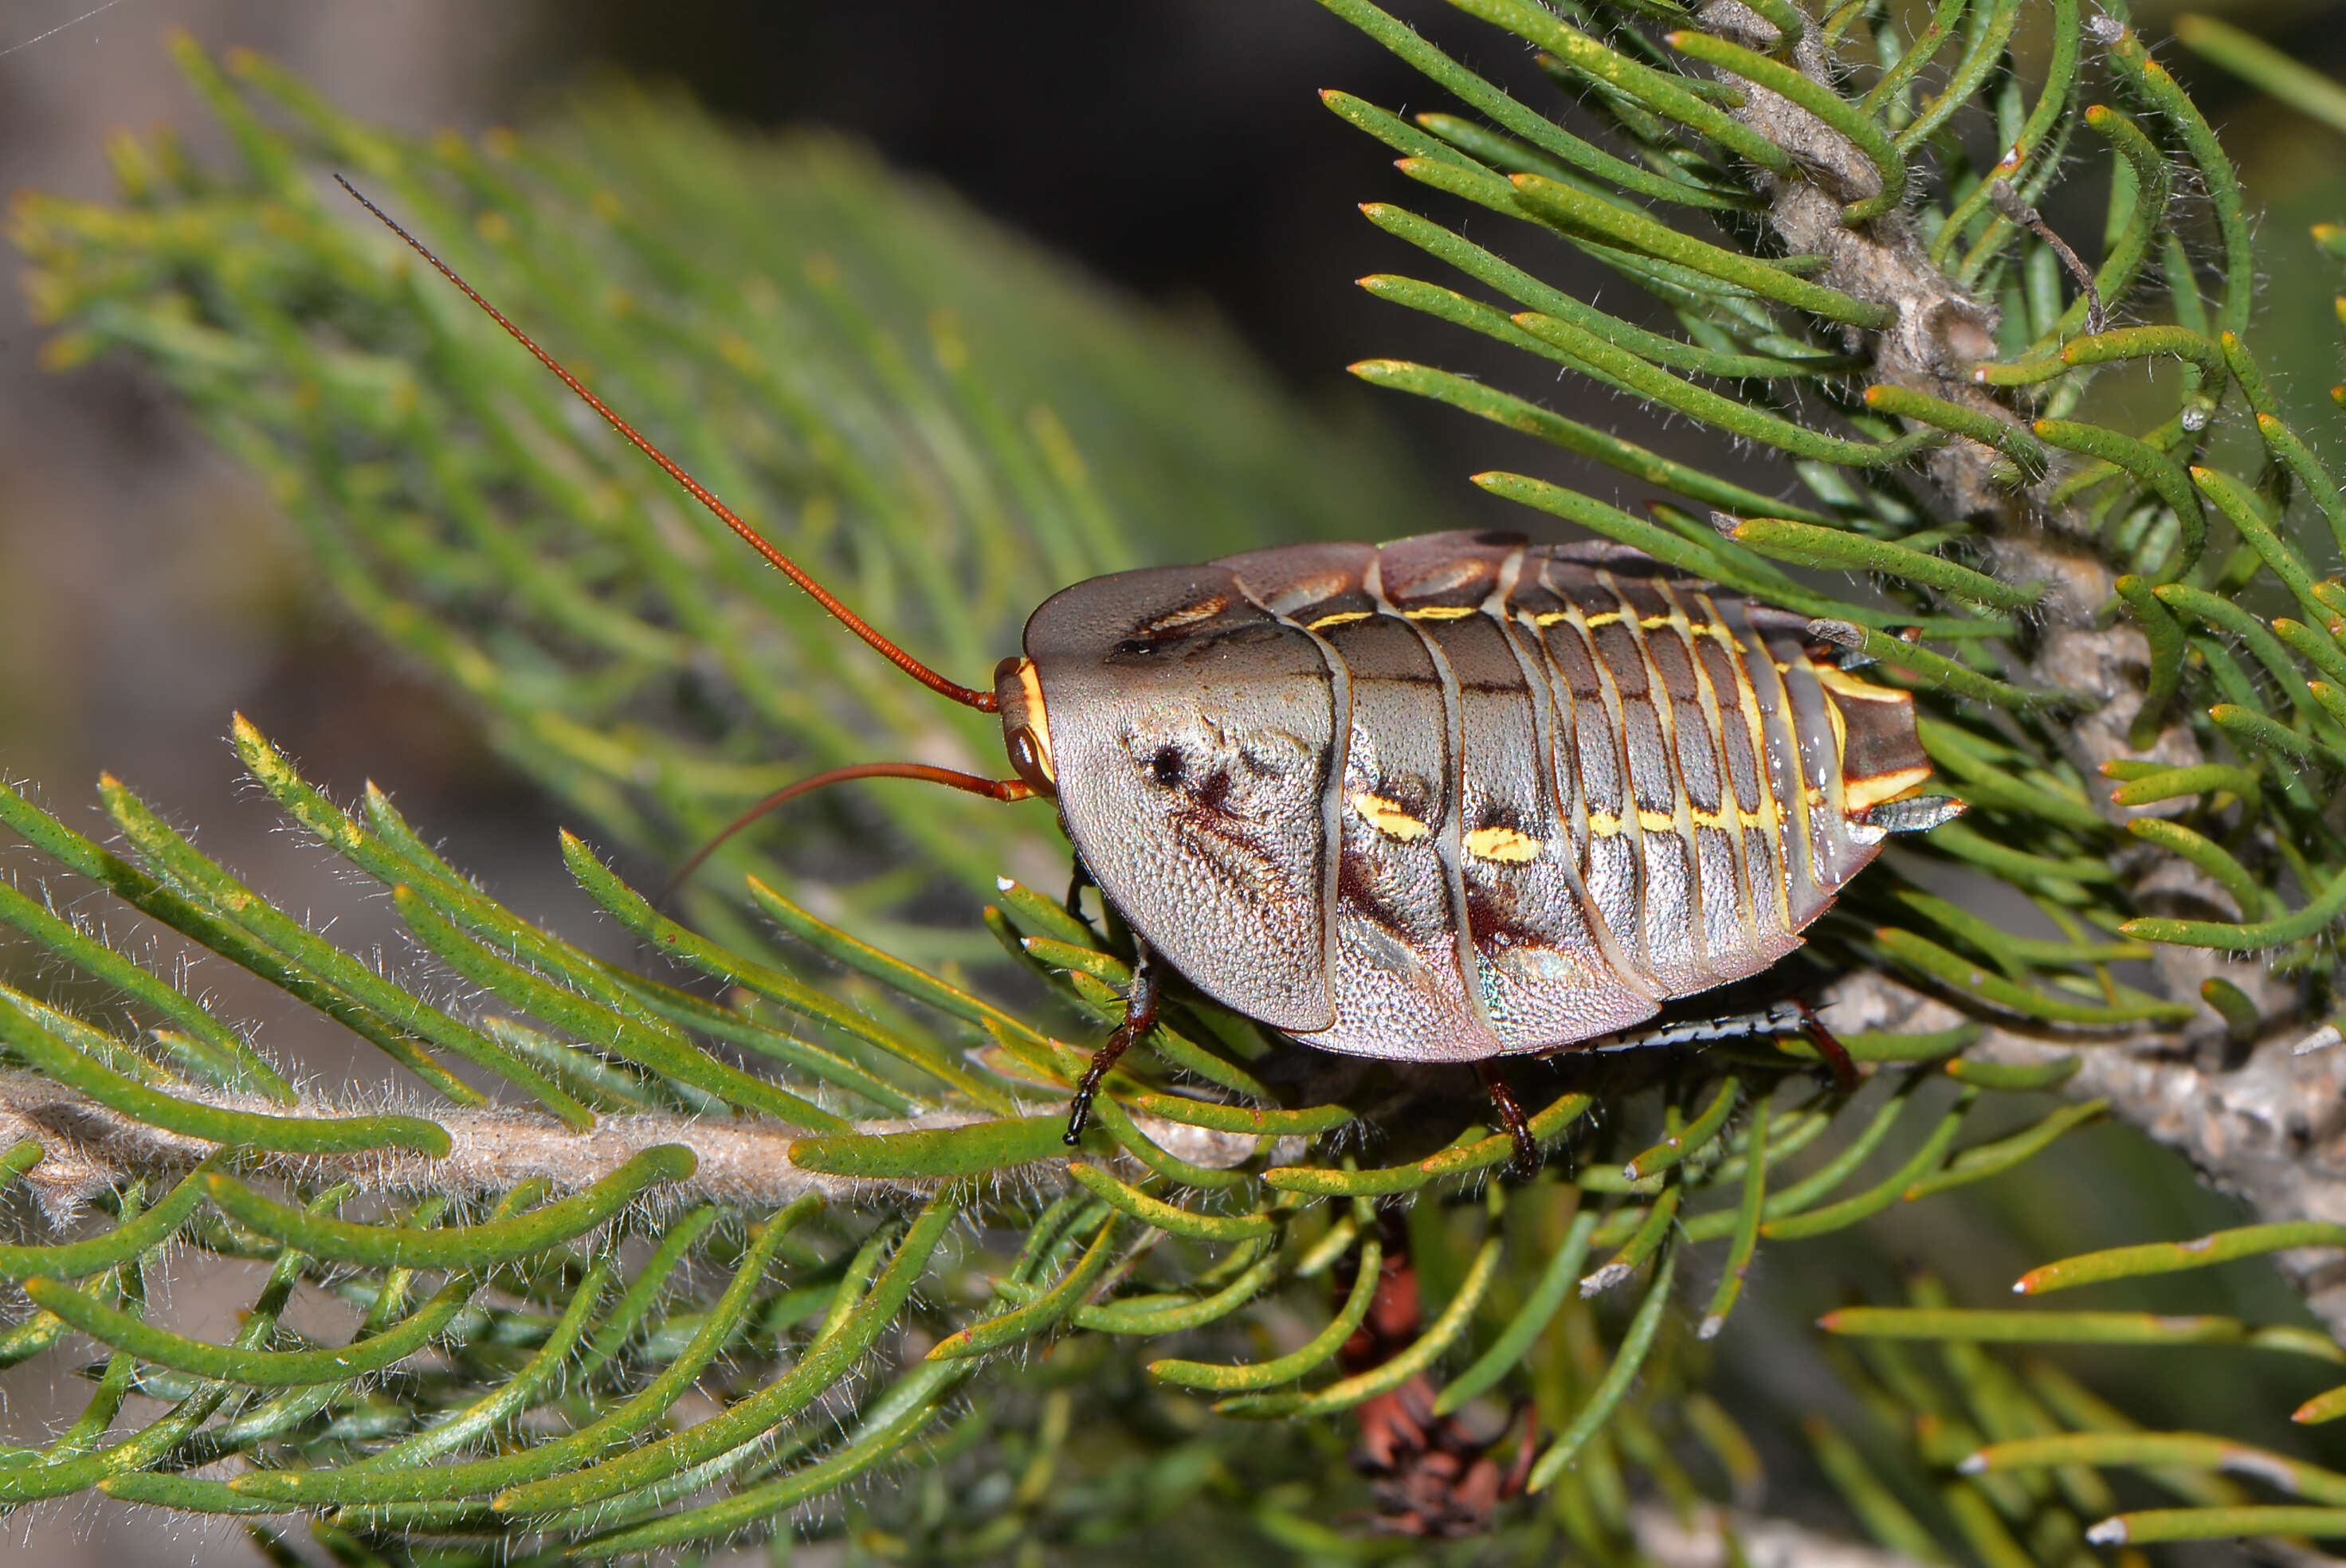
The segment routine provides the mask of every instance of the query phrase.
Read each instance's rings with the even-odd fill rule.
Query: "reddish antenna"
[[[907,762],[874,762],[841,767],[792,782],[763,799],[702,846],[664,887],[656,904],[664,906],[676,891],[729,839],[771,810],[801,795],[833,783],[870,778],[904,778],[939,784],[1006,803],[1031,799],[1036,791],[1022,779],[997,780],[924,764]]]
[[[906,674],[944,697],[984,713],[999,711],[994,692],[963,687],[934,671],[871,626],[608,407],[596,394],[413,235],[337,172],[336,182],[515,340],[628,442],[656,463],[695,499],[821,605],[822,608]],[[801,782],[769,799],[720,836],[718,842],[798,790],[836,779],[881,776],[923,777],[942,783],[970,777],[933,769],[920,772],[873,772],[847,769]],[[903,769],[921,767],[913,764],[865,764],[870,769]],[[994,793],[1001,787],[987,779],[981,793]],[[696,867],[715,843],[692,862]],[[1006,800],[1025,797],[996,794]]]

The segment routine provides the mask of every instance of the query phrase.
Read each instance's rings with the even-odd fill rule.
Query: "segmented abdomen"
[[[1569,1045],[1636,1024],[1675,998],[1759,972],[1799,945],[1799,934],[1877,850],[1863,810],[1928,777],[1907,697],[1809,660],[1800,623],[1617,549],[1530,546],[1507,535],[1447,534],[1384,545],[1307,545],[1260,551],[1222,562],[1259,609],[1312,637],[1328,667],[1341,755],[1324,776],[1341,800],[1331,975],[1333,1024],[1299,1038],[1327,1050],[1417,1060],[1465,1060]]]

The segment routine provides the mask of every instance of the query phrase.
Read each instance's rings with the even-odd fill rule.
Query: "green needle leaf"
[[[1382,1268],[1382,1247],[1378,1238],[1372,1235],[1362,1242],[1353,1282],[1341,1308],[1326,1327],[1298,1349],[1280,1357],[1248,1365],[1228,1365],[1166,1358],[1148,1363],[1151,1377],[1177,1386],[1228,1392],[1269,1389],[1308,1374],[1334,1357],[1364,1319],[1374,1297]]]
[[[2007,584],[1955,564],[1891,542],[1774,517],[1758,517],[1740,521],[1729,536],[1769,556],[1801,565],[1876,572],[1929,587],[1992,609],[2022,610],[2034,606],[2044,596],[2041,584]]]
[[[1683,181],[1654,174],[1598,149],[1459,65],[1403,24],[1366,0],[1320,0],[1324,6],[1395,54],[1423,75],[1502,126],[1576,168],[1628,192],[1691,206],[1723,209],[1745,204],[1743,199],[1713,193]]]
[[[428,1228],[358,1224],[313,1216],[270,1199],[231,1177],[216,1173],[207,1178],[207,1196],[224,1212],[246,1226],[317,1257],[377,1268],[441,1268],[479,1270],[544,1251],[592,1231],[656,1186],[689,1179],[698,1164],[691,1150],[680,1145],[662,1145],[645,1150],[584,1191],[515,1217],[474,1225]]]
[[[2346,910],[2346,872],[2341,872],[2311,901],[2296,911],[2265,921],[2239,924],[2147,917],[2128,921],[2119,928],[2123,934],[2151,942],[2249,952],[2297,942],[2323,931]]]
[[[291,1116],[250,1107],[221,1107],[158,1090],[122,1075],[62,1041],[8,997],[0,996],[0,1039],[51,1077],[135,1120],[219,1145],[242,1145],[290,1153],[347,1154],[379,1148],[406,1148],[434,1157],[445,1156],[453,1147],[447,1133],[435,1123],[403,1115]]]
[[[2346,1246],[2346,1227],[2315,1221],[2299,1221],[2237,1227],[2182,1242],[2153,1244],[2105,1250],[2039,1267],[2025,1275],[2013,1287],[2018,1294],[2037,1294],[2114,1279],[2178,1272],[2297,1247]]]
[[[1817,1320],[1827,1332],[1861,1337],[1956,1340],[1965,1342],[2167,1344],[2240,1342],[2249,1337],[2248,1326],[2234,1319],[2200,1316],[2167,1316],[2131,1312],[2046,1312],[1921,1308],[1853,1307],[1831,1311]]]
[[[1322,1414],[1345,1410],[1396,1388],[1432,1367],[1466,1329],[1494,1279],[1503,1246],[1503,1237],[1495,1234],[1484,1241],[1441,1315],[1406,1349],[1373,1369],[1306,1394],[1245,1394],[1219,1400],[1214,1409],[1221,1414],[1259,1419]],[[1367,1248],[1362,1248],[1363,1273],[1367,1273]]]
[[[2346,87],[2235,26],[2208,15],[2188,14],[2176,17],[2172,25],[2176,36],[2188,48],[2248,81],[2260,92],[2336,130],[2346,131]]]
[[[1581,1410],[1532,1467],[1526,1489],[1538,1492],[1556,1483],[1627,1398],[1653,1346],[1668,1308],[1679,1249],[1674,1247],[1666,1248],[1644,1298],[1631,1320],[1599,1383]]]
[[[523,1517],[552,1509],[582,1506],[652,1481],[729,1451],[767,1431],[813,1400],[855,1364],[903,1306],[959,1208],[950,1195],[939,1195],[917,1216],[880,1280],[835,1332],[816,1343],[790,1371],[722,1413],[661,1440],[571,1474],[517,1485],[493,1500],[498,1512]]]
[[[234,1150],[223,1149],[210,1155],[159,1201],[102,1235],[79,1241],[49,1246],[0,1245],[0,1274],[17,1281],[36,1277],[64,1280],[81,1278],[132,1260],[169,1239],[206,1196],[206,1179],[233,1158]],[[38,1145],[30,1145],[35,1158],[39,1157]]]
[[[231,1085],[265,1095],[282,1105],[293,1105],[297,1097],[290,1084],[234,1031],[219,1023],[195,1001],[48,911],[13,886],[0,882],[0,918],[84,972],[166,1017],[209,1049],[209,1058],[221,1064]]]
[[[1907,182],[1905,157],[1871,115],[1790,64],[1771,59],[1708,34],[1681,30],[1668,34],[1665,40],[1673,48],[1773,92],[1810,112],[1849,140],[1873,164],[1880,184],[1879,191],[1845,206],[1842,218],[1852,225],[1901,209]]]
[[[1774,264],[1689,238],[1649,217],[1589,197],[1570,186],[1532,175],[1517,175],[1511,178],[1520,204],[1568,233],[1588,235],[1670,261],[1769,299],[1846,324],[1871,329],[1887,328],[1896,321],[1895,308],[1862,300],[1833,288],[1807,282]]]
[[[268,1352],[200,1342],[149,1325],[97,1301],[58,1280],[36,1278],[23,1281],[23,1288],[37,1304],[88,1335],[151,1362],[219,1382],[254,1387],[286,1387],[337,1382],[387,1368],[421,1349],[451,1324],[480,1286],[476,1278],[461,1273],[406,1320],[381,1334],[342,1348],[299,1351]]]
[[[2096,1431],[2018,1438],[1991,1443],[1961,1461],[1963,1474],[1980,1475],[2072,1464],[2097,1466],[2169,1467],[2259,1477],[2280,1485],[2313,1503],[2346,1508],[2346,1476],[2265,1449],[2208,1434],[2187,1432]]]

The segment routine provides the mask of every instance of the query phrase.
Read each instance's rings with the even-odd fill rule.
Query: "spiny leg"
[[[1072,856],[1070,879],[1065,901],[1066,911],[1079,921],[1086,921],[1082,908],[1082,891],[1087,886],[1096,884],[1079,853]]]
[[[1617,1035],[1593,1045],[1603,1052],[1713,1043],[1729,1040],[1800,1034],[1808,1039],[1832,1071],[1837,1087],[1844,1093],[1855,1090],[1861,1080],[1846,1049],[1823,1023],[1811,1005],[1793,998],[1756,1012],[1713,1019],[1683,1021]]]
[[[1801,1032],[1832,1069],[1837,1089],[1845,1094],[1853,1092],[1861,1084],[1857,1069],[1846,1048],[1823,1023],[1813,1007],[1805,1002],[1797,1000],[1791,1004],[1798,1009]]]
[[[1528,1180],[1538,1172],[1542,1164],[1540,1152],[1529,1128],[1527,1116],[1494,1062],[1487,1060],[1475,1062],[1474,1068],[1501,1124],[1513,1142],[1514,1151],[1508,1169],[1517,1180]]]
[[[1799,1033],[1805,1027],[1805,1009],[1796,1002],[1783,1002],[1758,1011],[1707,1019],[1689,1019],[1623,1033],[1591,1044],[1591,1048],[1601,1053],[1779,1036]]]
[[[1071,1146],[1078,1144],[1087,1123],[1090,1107],[1101,1084],[1128,1047],[1153,1029],[1158,1015],[1163,980],[1163,967],[1153,949],[1136,937],[1136,959],[1127,994],[1125,1017],[1103,1045],[1095,1053],[1074,1093],[1064,1142]]]

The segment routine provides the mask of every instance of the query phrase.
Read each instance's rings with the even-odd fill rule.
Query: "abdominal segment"
[[[1669,1001],[1760,972],[1800,944],[1800,933],[1878,849],[1862,812],[1928,776],[1905,697],[1810,661],[1799,625],[1627,551],[1530,545],[1510,535],[1461,533],[1368,547],[1312,546],[1312,574],[1280,570],[1283,550],[1261,551],[1229,562],[1240,583],[1276,584],[1263,607],[1311,636],[1349,703],[1341,766],[1325,773],[1334,865],[1331,1026],[1296,1038],[1326,1050],[1397,1059],[1460,1061],[1557,1049],[1633,1027]]]

